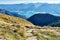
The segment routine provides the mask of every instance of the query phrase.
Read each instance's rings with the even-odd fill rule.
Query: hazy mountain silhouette
[[[60,4],[54,4],[42,3],[30,3],[26,4],[0,4],[0,8],[5,9],[9,11],[16,12],[21,14],[23,13],[20,13],[21,12],[19,11],[27,12],[28,14],[29,11],[38,12],[45,12],[53,14],[53,13],[56,14],[60,15]],[[26,13],[25,12],[25,14],[26,14]],[[33,12],[33,14],[34,14],[34,13]],[[28,17],[28,16],[27,15],[27,17]]]
[[[60,21],[60,17],[59,16],[55,16],[47,13],[45,14],[41,14],[43,13],[39,14],[41,13],[37,14],[36,14],[27,19],[29,21],[36,25],[41,26],[43,26],[51,24],[58,21],[59,19]]]
[[[17,14],[19,13],[14,12],[10,12],[4,9],[0,9],[0,13],[3,14],[4,14],[17,17],[24,18],[25,20],[26,17],[22,15]]]

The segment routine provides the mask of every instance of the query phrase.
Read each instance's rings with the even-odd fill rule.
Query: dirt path
[[[33,37],[28,37],[27,40],[37,40],[37,37],[35,36],[31,36]]]
[[[33,36],[33,34],[31,32],[36,29],[29,29],[27,32],[27,40],[37,40],[37,36]]]

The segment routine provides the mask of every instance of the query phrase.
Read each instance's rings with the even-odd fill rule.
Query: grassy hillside
[[[24,19],[11,16],[3,14],[0,14],[0,39],[7,40],[60,40],[60,28],[59,27],[55,27],[43,26],[45,27],[36,26],[29,22]]]
[[[54,27],[56,28],[52,27],[48,28],[42,27],[41,29],[37,29],[32,32],[33,35],[36,36],[37,36],[37,40],[60,40],[60,28],[58,28]]]
[[[31,28],[35,26],[33,24],[29,22],[24,19],[11,16],[3,14],[0,14],[0,37],[1,35],[4,39],[5,40],[26,40],[26,30],[29,28]]]
[[[27,26],[25,25],[29,26],[33,26],[33,24],[29,22],[24,19],[11,16],[3,14],[0,14],[0,19],[8,23],[16,24],[20,24],[22,26]]]

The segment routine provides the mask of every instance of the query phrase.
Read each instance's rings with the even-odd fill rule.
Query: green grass
[[[40,29],[32,32],[34,36],[37,36],[37,40],[60,40],[60,35],[57,35],[54,31],[48,31],[49,30],[49,28],[44,31],[44,29],[41,30]],[[58,31],[55,30],[57,33]],[[54,29],[53,30],[54,30]],[[42,30],[43,30],[43,31]],[[59,32],[60,33],[60,32]]]

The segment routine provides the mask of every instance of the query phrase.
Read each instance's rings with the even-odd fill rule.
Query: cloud
[[[14,4],[25,3],[34,3],[39,2],[42,3],[40,2],[45,3],[60,3],[60,0],[0,0],[0,4]]]

